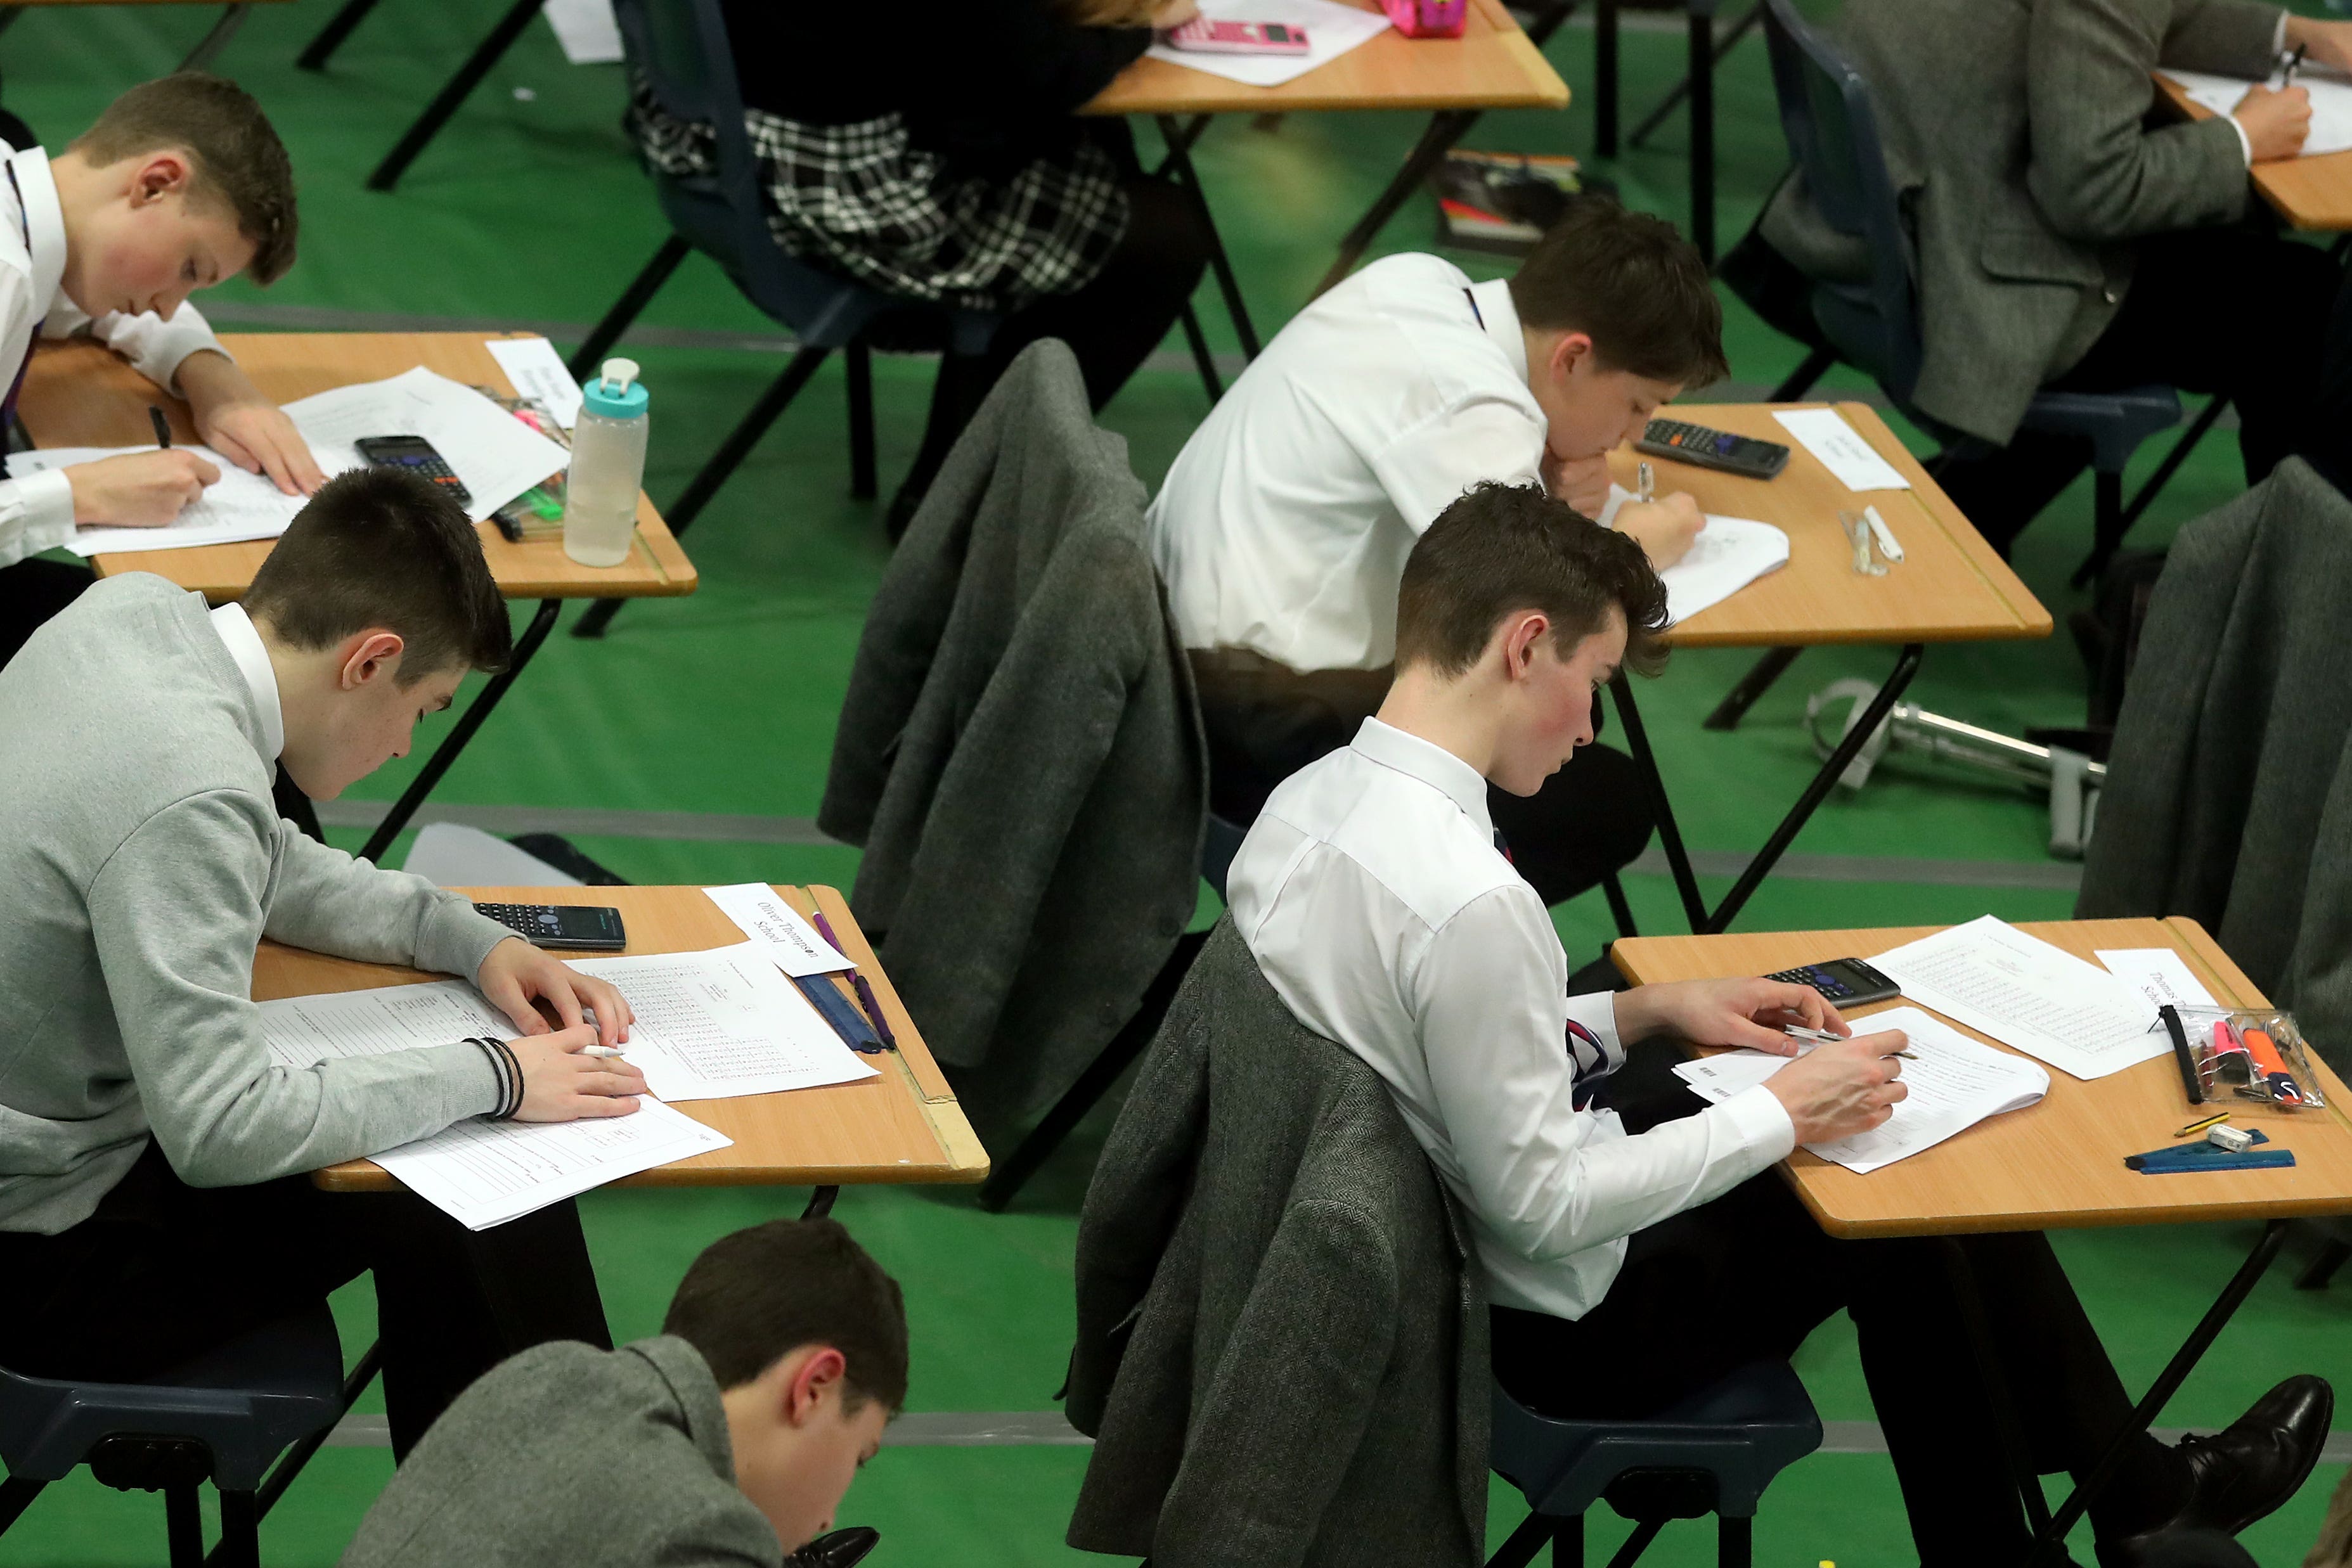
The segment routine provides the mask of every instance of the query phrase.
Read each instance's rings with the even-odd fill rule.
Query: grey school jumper
[[[479,1048],[458,1042],[292,1071],[268,1056],[249,995],[253,956],[260,936],[339,955],[471,976],[505,930],[418,877],[382,871],[310,841],[275,812],[258,696],[212,626],[203,600],[152,575],[131,574],[100,583],[37,633],[0,674],[0,1229],[56,1234],[85,1219],[154,1136],[181,1178],[197,1186],[251,1184],[378,1152],[495,1107],[498,1085]]]

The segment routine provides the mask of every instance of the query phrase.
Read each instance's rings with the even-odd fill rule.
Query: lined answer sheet
[[[215,465],[221,475],[170,524],[153,528],[81,527],[64,547],[81,557],[109,551],[170,549],[279,537],[308,499],[283,494],[266,475],[250,474],[208,446],[190,445],[182,448]],[[11,478],[119,456],[152,453],[158,448],[146,445],[119,448],[50,448],[9,454],[6,465]]]
[[[2031,1061],[1986,1047],[1916,1008],[1898,1008],[1852,1022],[1857,1033],[1902,1030],[1916,1060],[1902,1062],[1901,1078],[1909,1092],[1882,1126],[1836,1141],[1806,1145],[1811,1153],[1865,1175],[1938,1144],[1991,1116],[2033,1104],[2047,1093],[2049,1074]],[[1764,1082],[1794,1059],[1741,1050],[1684,1062],[1673,1069],[1702,1097],[1719,1102]]]
[[[746,1095],[849,1082],[875,1076],[877,1071],[849,1050],[773,961],[764,942],[748,942],[711,951],[575,960],[572,967],[614,983],[629,1001],[635,1020],[625,1050],[657,1097],[673,1101]]]
[[[2097,1079],[2169,1051],[2168,1039],[2158,1031],[2155,1004],[2139,990],[2103,969],[1988,915],[1872,957],[1870,963],[1896,982],[1908,998],[2080,1078]]]

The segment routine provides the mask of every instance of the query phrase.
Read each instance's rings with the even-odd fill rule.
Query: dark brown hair
[[[1565,659],[1584,637],[1603,628],[1612,604],[1622,613],[1628,632],[1623,666],[1647,675],[1663,669],[1666,649],[1658,636],[1667,623],[1667,591],[1639,544],[1629,536],[1602,528],[1538,487],[1489,482],[1478,485],[1450,505],[1415,543],[1403,570],[1396,628],[1397,665],[1423,664],[1448,677],[1464,674],[1482,658],[1498,622],[1513,612],[1538,610],[1551,620],[1556,651]]]
[[[685,1339],[701,1354],[722,1390],[751,1383],[783,1356],[803,1346],[819,1343],[838,1350],[845,1359],[845,1408],[854,1411],[872,1397],[895,1413],[904,1405],[908,1381],[908,1333],[900,1288],[835,1220],[776,1219],[730,1234],[709,1245],[690,1266],[666,1315],[663,1333]]]
[[[297,232],[296,193],[289,157],[256,99],[228,79],[199,72],[181,72],[134,87],[115,99],[91,127],[68,147],[100,167],[162,150],[182,150],[193,159],[190,199],[224,204],[234,215],[240,232],[256,249],[247,270],[257,283],[267,286],[286,273],[295,260]]]
[[[508,615],[472,523],[440,486],[396,469],[361,468],[335,476],[310,498],[257,570],[243,601],[250,616],[268,622],[274,634],[301,650],[321,650],[371,627],[398,633],[405,644],[396,677],[404,688],[429,674],[458,666],[490,672],[504,668],[512,652]]]
[[[1599,361],[1606,368],[1689,388],[1706,385],[1729,373],[1721,341],[1722,312],[1704,259],[1667,220],[1628,210],[1602,195],[1580,197],[1530,251],[1508,286],[1521,325],[1538,329],[1583,332],[1591,339]]]

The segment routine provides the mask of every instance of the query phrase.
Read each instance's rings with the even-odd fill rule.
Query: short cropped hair
[[[405,643],[396,676],[402,687],[453,667],[491,672],[505,668],[512,653],[508,613],[484,556],[478,535],[460,507],[437,486],[395,468],[360,468],[335,476],[310,498],[261,564],[243,601],[249,615],[268,622],[274,634],[305,652],[331,647],[356,632],[377,627],[397,633]]]
[[[1704,260],[1669,221],[1624,208],[1604,195],[1580,196],[1533,247],[1508,286],[1521,325],[1542,330],[1580,331],[1591,338],[1600,363],[1609,369],[1690,388],[1718,381],[1729,373],[1722,344],[1722,311]]]
[[[904,1406],[908,1382],[908,1334],[901,1289],[835,1219],[818,1218],[773,1220],[725,1236],[707,1248],[688,1269],[666,1315],[663,1333],[685,1339],[701,1354],[723,1391],[753,1382],[784,1355],[804,1345],[829,1345],[845,1357],[845,1407],[852,1412],[875,1398],[894,1413]]]
[[[1397,666],[1423,665],[1448,678],[1464,674],[1480,662],[1499,622],[1517,612],[1539,611],[1551,620],[1556,651],[1566,659],[1583,638],[1604,628],[1612,605],[1622,614],[1628,633],[1623,666],[1651,675],[1664,667],[1665,650],[1659,635],[1667,624],[1667,589],[1633,538],[1597,525],[1537,486],[1478,485],[1449,506],[1415,543],[1403,570],[1396,629]]]
[[[100,167],[164,149],[183,151],[192,158],[191,200],[221,204],[233,214],[240,233],[256,248],[247,272],[264,287],[282,277],[295,260],[297,234],[296,192],[289,156],[256,99],[226,78],[187,70],[134,87],[118,97],[68,149]]]

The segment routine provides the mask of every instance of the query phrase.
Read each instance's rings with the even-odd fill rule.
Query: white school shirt
[[[47,154],[38,147],[17,152],[0,142],[0,159],[15,175],[15,183],[0,175],[0,394],[4,394],[32,348],[35,333],[53,340],[86,331],[100,339],[160,387],[171,388],[182,361],[200,349],[226,353],[197,309],[184,302],[169,320],[148,311],[133,317],[114,311],[92,319],[60,291],[68,255],[61,207]],[[0,566],[66,543],[75,530],[70,485],[61,471],[50,471],[17,479],[0,478]]]
[[[260,721],[260,737],[257,747],[266,766],[275,769],[285,747],[282,706],[273,666],[257,629],[241,604],[231,602],[208,611],[208,621],[244,677]]]
[[[1413,254],[1386,257],[1358,272],[1294,317],[1237,380],[1182,449],[1148,513],[1149,539],[1185,648],[1246,648],[1297,670],[1378,668],[1393,661],[1396,600],[1404,560],[1416,538],[1447,505],[1477,482],[1539,483],[1549,423],[1528,388],[1525,340],[1505,281],[1476,283],[1440,256]]]
[[[1627,1235],[1720,1195],[1793,1150],[1793,1124],[1766,1086],[1632,1136],[1613,1110],[1577,1104],[1596,1080],[1622,1062],[1611,994],[1567,997],[1567,961],[1542,901],[1495,848],[1485,779],[1459,758],[1413,735],[1368,718],[1351,745],[1309,765],[1276,788],[1230,867],[1228,887],[1234,922],[1277,994],[1307,1028],[1352,1050],[1385,1079],[1407,1123],[1464,1210],[1493,1302],[1571,1320],[1601,1301],[1623,1260]]]

